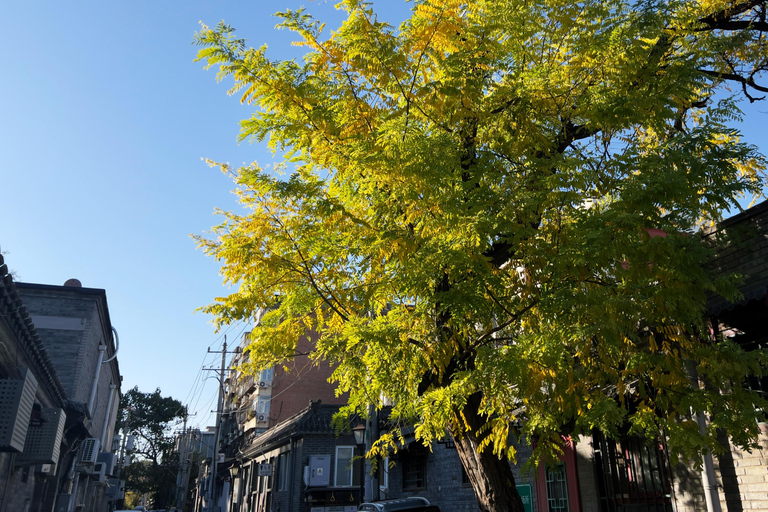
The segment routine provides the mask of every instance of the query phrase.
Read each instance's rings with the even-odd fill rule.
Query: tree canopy
[[[163,397],[159,388],[151,393],[145,393],[134,387],[124,394],[121,400],[118,427],[124,434],[135,435],[135,444],[130,453],[134,460],[125,470],[126,484],[127,488],[140,494],[151,494],[155,505],[160,508],[166,508],[166,504],[173,503],[178,463],[177,455],[174,451],[174,427],[179,425],[187,411],[181,402],[170,397]]]
[[[235,81],[231,91],[256,110],[242,124],[241,139],[267,143],[282,161],[273,172],[255,163],[237,168],[220,164],[234,178],[244,212],[220,212],[224,219],[200,245],[222,264],[223,278],[236,290],[205,308],[220,326],[268,310],[252,333],[251,359],[264,367],[293,358],[298,337],[308,328],[321,333],[313,356],[338,365],[333,377],[356,411],[391,400],[394,415],[410,421],[423,441],[452,435],[484,511],[516,499],[486,480],[504,469],[491,459],[516,459],[511,433],[522,441],[538,440],[536,456],[558,448],[563,434],[587,433],[596,428],[615,436],[621,429],[655,438],[663,430],[672,453],[691,455],[716,447],[716,429],[726,428],[740,446],[755,441],[754,395],[741,385],[745,373],[761,374],[764,356],[746,355],[735,344],[709,336],[704,307],[709,292],[736,298],[733,278],[713,275],[706,264],[712,251],[696,233],[763,188],[764,159],[755,148],[739,141],[737,99],[758,100],[768,89],[758,81],[768,62],[764,1],[685,0],[669,2],[609,0],[414,1],[412,16],[397,29],[381,21],[364,1],[344,0],[347,21],[327,38],[320,23],[301,10],[280,13],[281,27],[294,31],[308,51],[302,62],[269,60],[266,47],[251,48],[225,23],[198,32],[199,60]],[[711,422],[704,436],[689,418],[691,411],[707,413]],[[690,361],[703,381],[728,387],[691,385]],[[378,450],[393,448],[397,432],[382,437]],[[729,97],[727,84],[734,84],[739,97]]]

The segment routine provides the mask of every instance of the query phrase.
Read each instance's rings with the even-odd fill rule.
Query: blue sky
[[[160,388],[164,394],[182,400],[199,413],[191,421],[204,427],[215,404],[217,385],[212,372],[201,372],[201,367],[218,366],[219,354],[208,354],[207,349],[218,350],[224,338],[212,329],[209,316],[193,312],[224,293],[217,264],[199,251],[188,235],[203,233],[219,221],[213,214],[214,207],[236,209],[232,180],[206,165],[201,158],[237,164],[255,161],[266,164],[272,157],[263,147],[237,142],[240,120],[250,115],[250,109],[226,94],[227,85],[216,81],[214,72],[193,61],[198,49],[191,43],[201,21],[212,26],[224,19],[255,47],[267,42],[273,59],[300,56],[302,49],[289,45],[294,38],[287,30],[275,30],[275,11],[304,6],[317,17],[337,26],[342,16],[332,7],[337,1],[187,0],[33,1],[4,3],[0,26],[5,48],[0,78],[0,248],[19,281],[60,285],[70,278],[78,278],[86,287],[106,289],[111,319],[120,336],[119,364],[124,377],[123,392],[137,384],[143,392]],[[397,23],[407,16],[410,3],[380,0],[384,14]],[[228,343],[236,343],[245,326],[236,324],[228,331]]]
[[[341,18],[332,1],[194,0],[85,0],[73,2],[31,0],[5,3],[0,28],[4,43],[0,87],[0,245],[9,266],[24,282],[60,284],[75,276],[87,287],[106,289],[112,323],[119,330],[121,345],[119,356],[124,391],[136,385],[144,392],[160,388],[163,393],[183,401],[199,414],[190,421],[204,427],[215,404],[216,382],[202,367],[218,366],[219,355],[206,352],[219,349],[223,338],[214,332],[209,317],[193,311],[225,293],[216,263],[197,251],[189,233],[201,234],[217,222],[213,208],[236,209],[231,180],[203,163],[202,158],[239,164],[256,160],[265,165],[272,157],[264,148],[236,141],[240,120],[250,115],[250,109],[226,94],[227,85],[215,83],[215,73],[192,61],[197,53],[192,41],[201,21],[211,26],[224,19],[255,47],[267,42],[272,58],[298,57],[301,50],[290,46],[292,34],[274,29],[274,11],[306,5],[309,11],[333,27]],[[768,152],[768,104],[743,105],[747,113],[745,139]],[[410,4],[397,0],[377,0],[374,4],[382,19],[397,23],[406,17]],[[229,344],[236,343],[245,326],[236,324],[228,332]]]

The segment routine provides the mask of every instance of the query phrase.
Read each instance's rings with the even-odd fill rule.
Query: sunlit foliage
[[[693,1],[415,1],[411,18],[398,28],[380,22],[365,2],[346,0],[339,5],[349,14],[344,24],[327,38],[320,23],[303,11],[281,12],[281,27],[294,31],[308,52],[302,62],[269,60],[266,48],[249,48],[226,23],[201,29],[199,59],[235,81],[230,92],[255,109],[242,124],[242,138],[267,143],[282,161],[276,170],[219,165],[235,179],[244,212],[220,212],[225,220],[198,243],[222,264],[223,280],[236,289],[204,309],[221,325],[269,309],[254,333],[250,357],[266,368],[294,356],[297,338],[308,328],[321,333],[314,356],[338,365],[334,377],[356,411],[391,401],[394,416],[412,421],[424,442],[452,434],[467,467],[466,450],[481,450],[515,460],[510,432],[523,442],[538,438],[537,454],[558,449],[561,435],[601,430],[613,436],[621,429],[653,437],[664,431],[672,452],[692,455],[715,446],[715,429],[726,428],[740,445],[750,444],[755,434],[754,397],[740,386],[743,375],[762,372],[762,356],[744,354],[732,343],[711,338],[703,317],[707,293],[736,297],[731,279],[710,275],[705,264],[711,253],[696,232],[720,220],[723,211],[763,189],[764,158],[731,127],[741,114],[734,101],[722,93],[727,83],[737,84],[740,97],[755,99],[764,88],[757,83],[766,61],[763,2]],[[709,413],[710,429],[700,437],[690,411]],[[709,387],[692,385],[686,366],[690,360]],[[381,452],[397,445],[395,434],[379,441]],[[477,492],[478,472],[467,470]]]

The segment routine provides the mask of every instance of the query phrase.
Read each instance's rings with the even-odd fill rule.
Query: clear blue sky
[[[223,338],[214,332],[208,316],[193,311],[225,293],[218,272],[218,265],[197,250],[189,234],[201,234],[220,221],[213,215],[214,207],[236,209],[231,180],[202,162],[202,157],[237,164],[255,161],[268,164],[272,156],[262,148],[237,141],[240,120],[250,115],[250,109],[226,94],[227,84],[216,83],[214,72],[193,61],[198,49],[191,43],[201,21],[212,26],[224,19],[254,46],[268,43],[271,58],[297,57],[303,51],[289,44],[296,38],[288,31],[274,29],[276,11],[303,6],[332,27],[338,25],[342,15],[332,7],[337,1],[189,0],[80,0],[72,2],[30,0],[4,3],[0,26],[5,48],[0,75],[0,246],[19,281],[60,285],[70,278],[78,278],[86,287],[106,289],[111,319],[120,336],[119,362],[125,391],[137,384],[142,391],[160,390],[189,404],[198,414],[192,421],[204,426],[214,405],[217,385],[212,372],[200,372],[201,366],[218,366],[219,354],[207,354],[208,347],[218,351]],[[378,0],[379,10],[397,24],[407,16],[410,5],[401,0]],[[245,326],[236,324],[228,333],[229,344],[237,343]]]
[[[217,222],[213,208],[236,208],[230,179],[205,165],[201,157],[238,164],[256,160],[265,165],[272,157],[263,148],[236,141],[239,120],[249,116],[251,110],[226,94],[227,85],[216,83],[214,72],[193,61],[197,49],[191,43],[200,21],[212,26],[223,18],[255,47],[267,42],[272,58],[300,56],[300,49],[290,46],[292,34],[275,30],[274,11],[305,5],[311,13],[335,27],[341,18],[330,1],[196,0],[80,0],[72,2],[30,0],[4,3],[0,29],[5,41],[0,79],[0,243],[8,264],[21,281],[58,285],[75,276],[87,287],[106,289],[112,322],[120,334],[119,364],[124,377],[123,392],[137,384],[142,391],[160,389],[199,412],[192,424],[208,424],[217,388],[212,372],[201,372],[202,367],[218,366],[218,354],[207,354],[208,347],[218,351],[223,338],[214,332],[209,317],[193,311],[224,293],[216,264],[196,249],[188,234],[201,234]],[[744,128],[747,140],[768,152],[768,104],[743,105],[749,116]],[[378,0],[374,3],[381,18],[399,24],[411,7],[402,0]],[[235,325],[228,333],[229,343],[236,343],[245,326]]]

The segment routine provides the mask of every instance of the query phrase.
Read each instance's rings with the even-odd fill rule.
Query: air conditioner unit
[[[267,420],[267,415],[265,414],[261,414],[257,415],[257,421],[260,422],[266,422]]]
[[[81,447],[80,456],[80,462],[84,464],[92,464],[96,462],[98,457],[100,445],[99,439],[95,438],[86,438],[83,442]]]
[[[23,372],[23,379],[19,380],[5,379],[0,379],[0,416],[4,419],[0,424],[0,451],[23,452],[38,383],[31,373],[24,368]]]
[[[115,463],[117,458],[114,453],[106,452],[101,452],[98,456],[97,461],[105,464],[105,472],[108,476],[114,474],[115,467]]]
[[[124,497],[125,480],[119,480],[116,478],[106,478],[106,484],[105,494],[108,500],[108,501],[112,501],[125,498]]]
[[[95,462],[93,470],[93,475],[99,483],[104,483],[106,478],[106,471],[107,467],[106,463],[102,462]]]
[[[60,447],[64,434],[66,415],[63,409],[55,408],[41,408],[42,416],[45,421],[39,425],[31,426],[28,430],[23,453],[17,455],[16,465],[26,465],[35,463],[52,464],[58,464],[60,452]]]
[[[258,384],[260,388],[265,388],[269,387],[269,382],[265,381],[262,380],[261,382],[260,380]]]

